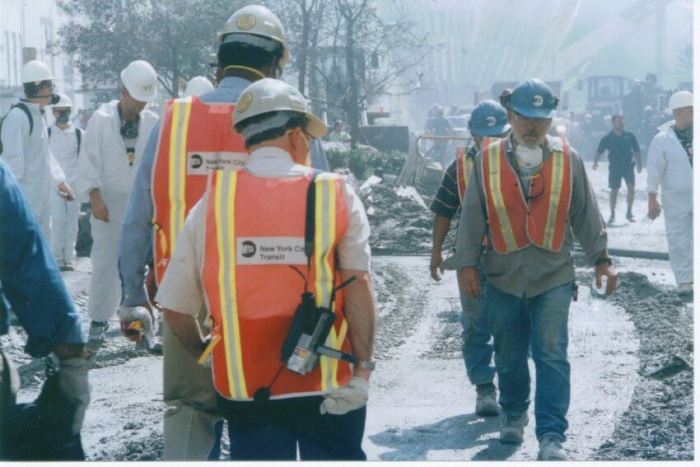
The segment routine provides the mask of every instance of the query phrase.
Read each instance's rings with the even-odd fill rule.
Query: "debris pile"
[[[365,206],[371,227],[370,244],[374,252],[389,254],[406,254],[410,255],[430,253],[432,241],[432,224],[433,216],[428,207],[431,197],[420,193],[413,187],[395,187],[385,179],[375,176],[371,176],[360,187],[359,194]],[[454,245],[454,231],[445,242],[446,249]]]

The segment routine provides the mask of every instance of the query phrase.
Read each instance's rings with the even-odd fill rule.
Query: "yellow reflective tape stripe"
[[[174,251],[178,234],[183,228],[186,216],[185,184],[187,161],[187,136],[192,105],[191,107],[191,97],[182,100],[177,98],[173,103],[173,109],[170,138],[169,153],[169,176],[170,220],[170,254]]]
[[[324,174],[320,174],[316,179],[315,232],[315,241],[314,262],[316,274],[316,297],[318,306],[328,307],[334,286],[334,270],[332,266],[331,246],[335,242],[336,232],[336,200],[335,177]],[[319,362],[321,370],[321,389],[325,391],[337,387],[337,373],[338,361],[321,355]],[[333,348],[338,348],[338,337],[333,326],[325,343]]]
[[[462,203],[464,197],[468,190],[468,184],[470,179],[470,175],[473,168],[473,160],[465,155],[463,158],[462,168],[463,178],[463,191],[460,195],[460,203]]]
[[[235,399],[248,399],[247,393],[242,358],[239,323],[237,311],[235,248],[235,202],[237,182],[237,172],[217,171],[213,174],[216,178],[216,202],[215,207],[217,223],[217,243],[219,251],[219,282],[222,324],[223,328],[228,382],[231,393]]]
[[[552,172],[550,184],[550,197],[547,215],[547,220],[545,226],[545,234],[543,240],[542,246],[551,251],[556,227],[558,206],[560,202],[563,185],[563,154],[560,152],[553,152],[551,156],[552,160]]]
[[[501,171],[506,169],[501,167],[501,148],[499,143],[495,143],[490,145],[488,149],[489,167],[489,182],[491,188],[492,200],[496,213],[497,220],[500,227],[502,237],[506,245],[506,251],[510,252],[518,249],[513,232],[503,196],[501,184]]]

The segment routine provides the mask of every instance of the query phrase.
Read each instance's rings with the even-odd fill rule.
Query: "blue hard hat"
[[[553,93],[550,87],[540,79],[534,78],[521,83],[514,88],[508,99],[508,108],[513,111],[526,117],[533,118],[552,118],[555,114],[555,110],[558,103],[558,99]]]
[[[498,136],[509,131],[510,127],[507,116],[506,110],[498,103],[492,100],[486,100],[479,103],[473,110],[468,124],[469,130],[479,136],[484,137]]]

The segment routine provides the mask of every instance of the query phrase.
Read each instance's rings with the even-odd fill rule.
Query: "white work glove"
[[[131,340],[139,344],[142,338],[150,351],[160,345],[156,340],[155,331],[154,318],[151,312],[147,308],[140,306],[134,307],[121,305],[118,309],[117,314],[121,322],[122,333]],[[131,326],[135,322],[140,322],[140,326],[135,329]]]
[[[337,389],[325,395],[325,399],[320,406],[320,414],[343,415],[349,412],[363,407],[367,404],[369,384],[368,380],[358,377],[353,377],[347,385]]]
[[[86,410],[89,404],[90,398],[90,386],[88,378],[88,371],[91,365],[92,358],[79,357],[69,358],[70,359],[59,360],[59,386],[62,392],[76,407],[75,417],[72,426],[72,434],[79,434],[84,420]]]

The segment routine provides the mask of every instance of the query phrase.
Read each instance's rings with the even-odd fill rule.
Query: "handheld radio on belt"
[[[330,348],[324,345],[335,319],[333,308],[337,291],[349,285],[356,278],[353,277],[341,284],[333,290],[328,308],[317,306],[314,294],[308,291],[308,276],[305,280],[305,289],[295,313],[290,329],[284,341],[281,351],[281,361],[290,371],[303,375],[314,370],[321,355],[354,363],[356,359],[351,355],[342,351]],[[307,194],[305,237],[305,254],[307,258],[307,275],[311,270],[311,261],[314,251],[316,179],[317,173],[313,174]]]

